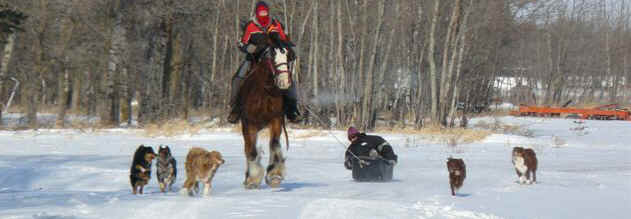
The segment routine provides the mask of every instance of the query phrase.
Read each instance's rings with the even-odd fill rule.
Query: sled
[[[357,158],[353,160],[352,165],[352,176],[355,181],[364,182],[384,182],[392,180],[393,172],[393,166],[385,160],[381,158],[375,158],[359,156],[359,161]]]

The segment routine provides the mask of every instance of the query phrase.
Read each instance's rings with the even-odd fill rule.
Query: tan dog
[[[199,181],[204,182],[204,188],[203,195],[208,196],[211,189],[211,183],[216,170],[225,162],[222,158],[222,155],[216,151],[209,152],[203,148],[193,147],[188,153],[185,164],[187,178],[183,186],[187,190],[182,190],[182,192],[186,191],[190,196],[194,196],[193,189],[195,194],[199,194]]]
[[[536,183],[536,172],[538,164],[538,161],[536,157],[536,153],[530,148],[525,149],[521,147],[514,147],[512,153],[512,162],[515,168],[517,174],[519,178],[519,183],[522,184],[526,183],[530,184],[532,183]],[[532,178],[531,180],[530,174],[532,174]]]

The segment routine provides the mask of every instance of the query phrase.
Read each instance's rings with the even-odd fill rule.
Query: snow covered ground
[[[631,207],[631,122],[619,121],[586,121],[582,131],[569,130],[579,126],[571,120],[502,117],[503,123],[522,124],[534,134],[532,138],[513,135],[491,135],[482,142],[449,147],[445,144],[428,142],[415,135],[391,134],[383,135],[390,141],[399,157],[399,163],[395,168],[394,181],[387,183],[358,183],[351,180],[351,172],[343,167],[344,147],[333,137],[328,135],[305,138],[295,138],[305,131],[292,130],[290,135],[291,143],[287,156],[287,178],[279,189],[265,186],[258,190],[245,190],[242,186],[245,164],[241,137],[236,133],[225,130],[204,131],[197,135],[187,136],[151,138],[145,137],[137,130],[118,129],[87,133],[74,130],[0,131],[0,218],[66,219],[71,218],[190,218],[476,218],[628,218],[627,210]],[[167,144],[171,146],[178,162],[177,188],[184,182],[184,157],[191,146],[199,146],[220,151],[226,161],[214,178],[211,197],[186,197],[175,192],[164,194],[159,192],[154,173],[144,195],[132,196],[128,178],[131,156],[139,144],[152,145]],[[538,185],[521,185],[516,183],[517,178],[510,159],[511,148],[517,145],[535,148],[539,160]],[[458,196],[450,196],[445,160],[450,156],[463,158],[467,166],[467,178]],[[344,132],[336,131],[335,136],[346,143]],[[266,150],[267,141],[262,139],[258,144]]]

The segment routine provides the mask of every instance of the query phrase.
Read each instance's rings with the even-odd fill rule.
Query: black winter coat
[[[398,158],[394,152],[390,144],[386,140],[379,136],[373,135],[367,135],[364,133],[360,133],[358,137],[348,148],[345,155],[345,167],[348,169],[352,169],[352,161],[357,159],[351,154],[353,154],[359,157],[364,156],[369,156],[370,149],[375,149],[382,158],[388,160],[392,160],[397,162]]]

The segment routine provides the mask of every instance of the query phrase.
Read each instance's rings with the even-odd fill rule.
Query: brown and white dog
[[[514,147],[512,153],[512,162],[515,168],[517,174],[519,178],[519,183],[522,184],[526,183],[530,184],[532,183],[536,183],[536,173],[538,162],[534,150],[529,148],[525,149],[521,147]],[[532,174],[532,179],[530,178],[530,174]]]
[[[450,157],[447,161],[447,167],[449,174],[449,179],[452,196],[455,196],[456,192],[463,184],[464,180],[466,177],[466,167],[464,161],[461,159],[455,159]]]
[[[193,196],[194,194],[199,194],[199,181],[204,182],[204,188],[203,195],[205,196],[209,195],[212,180],[217,169],[225,162],[222,158],[222,156],[219,152],[215,151],[210,152],[202,148],[196,147],[192,147],[188,153],[186,159],[185,166],[187,177],[185,182],[181,191],[182,193],[187,192],[189,196]]]
[[[132,164],[130,170],[130,181],[132,188],[132,193],[135,194],[138,192],[143,195],[143,188],[148,182],[151,176],[151,167],[152,161],[156,155],[151,147],[140,145],[135,152],[133,156]]]

